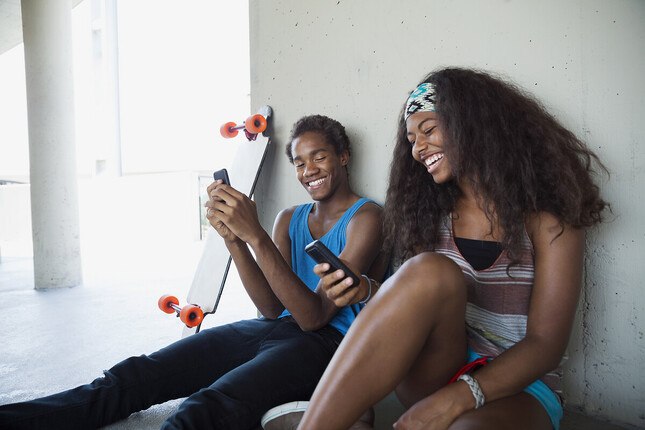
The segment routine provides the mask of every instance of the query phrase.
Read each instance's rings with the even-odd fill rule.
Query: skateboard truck
[[[220,127],[220,134],[225,138],[232,138],[238,135],[238,130],[244,130],[248,140],[255,140],[258,134],[264,132],[267,127],[267,118],[261,114],[256,114],[247,118],[244,123],[239,125],[234,122],[227,122]]]
[[[169,295],[162,295],[158,301],[159,308],[164,312],[170,314],[175,313],[186,326],[190,328],[198,326],[202,321],[204,317],[204,314],[201,308],[197,305],[188,304],[182,307],[179,306],[179,301],[175,296]]]

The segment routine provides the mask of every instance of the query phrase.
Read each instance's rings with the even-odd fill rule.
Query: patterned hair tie
[[[433,84],[429,83],[422,83],[411,93],[407,101],[404,116],[405,121],[413,114],[417,112],[435,112],[435,89]]]

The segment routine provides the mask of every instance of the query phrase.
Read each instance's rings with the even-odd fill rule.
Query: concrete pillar
[[[82,273],[80,253],[79,214],[75,135],[73,79],[72,71],[71,0],[21,0],[24,41],[28,114],[30,174],[35,285],[36,289],[77,286],[82,283]]]

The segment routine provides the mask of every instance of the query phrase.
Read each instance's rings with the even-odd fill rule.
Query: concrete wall
[[[258,198],[263,223],[268,229],[280,208],[307,200],[308,196],[295,181],[293,171],[282,151],[292,123],[303,114],[324,113],[345,123],[353,142],[352,179],[356,191],[383,202],[397,115],[407,94],[427,71],[446,65],[472,66],[502,73],[538,96],[563,123],[587,141],[601,157],[613,174],[601,184],[604,196],[611,201],[616,219],[589,233],[585,285],[569,350],[571,357],[565,373],[565,390],[570,405],[581,406],[588,414],[645,427],[645,336],[645,290],[641,287],[645,274],[645,227],[641,219],[645,203],[639,196],[645,181],[644,119],[645,115],[645,1],[570,0],[520,1],[498,0],[425,1],[325,0],[313,1],[286,0],[250,0],[252,108],[268,102],[275,110],[275,144],[262,178]]]

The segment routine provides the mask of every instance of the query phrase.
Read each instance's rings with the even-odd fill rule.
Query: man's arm
[[[295,314],[310,314],[316,312],[314,302],[321,300],[300,279],[293,271],[290,264],[291,259],[290,242],[288,229],[293,209],[282,211],[276,218],[274,229],[275,243],[259,223],[255,202],[232,187],[220,184],[208,192],[212,200],[207,204],[212,210],[208,214],[209,220],[219,233],[229,239],[226,244],[235,242],[234,246],[229,247],[246,290],[262,314],[269,318],[277,318],[286,305],[303,330],[312,330],[318,328],[310,325],[310,318],[298,318]],[[254,260],[249,248],[253,249]],[[285,290],[290,293],[281,295]],[[302,308],[306,310],[298,312]]]
[[[329,299],[319,283],[318,287],[314,293],[291,270],[290,274],[297,280],[298,288],[282,279],[278,260],[284,263],[287,258],[291,259],[289,233],[288,229],[291,216],[285,219],[278,218],[274,227],[272,242],[267,235],[255,244],[249,243],[255,252],[258,262],[278,299],[286,306],[303,330],[313,330],[326,326],[340,309]],[[346,232],[346,245],[339,257],[358,273],[367,273],[380,250],[382,242],[381,233],[381,208],[369,203],[362,206],[349,223]],[[366,290],[354,287],[346,286],[346,290],[352,294],[364,295]],[[282,258],[278,259],[277,251]]]
[[[361,277],[359,285],[355,288],[351,285],[351,281],[342,270],[337,270],[331,273],[326,273],[330,268],[328,263],[319,264],[314,267],[314,271],[321,279],[317,288],[338,308],[357,303],[360,301],[364,303],[373,297],[379,289],[389,264],[389,257],[381,250],[382,240],[382,212],[380,208],[370,204],[373,212],[371,219],[366,216],[362,218],[356,214],[348,226],[347,233],[347,243],[359,242],[365,249],[356,252],[372,253],[370,266],[357,271],[352,262],[354,258],[343,250],[340,256],[354,273],[367,275]]]
[[[210,184],[207,190],[210,200],[204,205],[208,208],[206,216],[212,226],[224,240],[234,262],[243,285],[249,296],[260,313],[267,318],[277,318],[285,308],[276,297],[250,251],[247,244],[238,237],[219,219],[215,208],[217,200],[214,192],[222,183],[220,180]],[[293,212],[293,208],[287,211]]]
[[[278,317],[285,308],[273,292],[268,282],[245,242],[239,240],[229,245],[227,242],[227,247],[233,259],[243,285],[249,296],[260,313],[267,318],[274,319]]]
[[[360,302],[365,303],[372,299],[378,291],[389,267],[390,259],[389,255],[382,250],[375,258],[369,270],[365,275],[370,279],[361,278],[360,284],[357,289],[348,288],[348,282],[345,274],[340,269],[331,273],[327,273],[330,269],[329,264],[324,263],[314,266],[314,272],[322,279],[318,287],[323,290],[328,298],[333,301],[337,307],[342,307]]]
[[[312,292],[291,269],[290,240],[288,231],[291,214],[283,211],[276,220],[272,239],[261,226],[258,220],[255,205],[248,197],[229,186],[220,185],[214,192],[216,199],[212,202],[214,222],[220,221],[236,236],[251,247],[255,255],[257,264],[263,275],[279,302],[289,309],[294,318],[303,330],[316,330],[326,325],[339,309],[320,291]],[[374,205],[368,204],[363,206],[353,218],[347,230],[347,245],[341,254],[342,258],[361,273],[367,271],[378,252],[381,244],[380,208]]]

